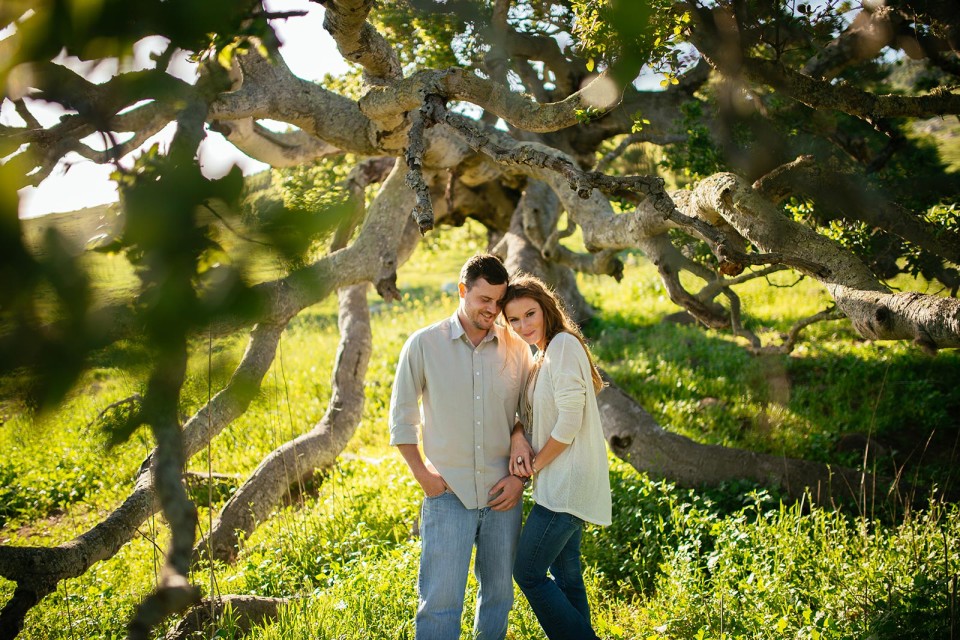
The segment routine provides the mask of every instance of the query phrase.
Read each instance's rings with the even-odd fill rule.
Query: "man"
[[[476,545],[475,573],[479,585],[473,632],[478,640],[502,640],[506,635],[508,615],[513,603],[512,569],[521,523],[524,480],[509,473],[509,460],[519,458],[529,466],[533,453],[516,418],[520,392],[533,360],[528,346],[506,328],[495,323],[507,286],[508,274],[497,256],[477,254],[465,263],[460,274],[458,308],[454,316],[413,333],[400,353],[390,407],[390,442],[397,447],[425,493],[420,524],[422,548],[418,581],[416,640],[453,640],[460,637],[460,623],[471,555]],[[423,446],[424,461],[418,443],[418,426]]]

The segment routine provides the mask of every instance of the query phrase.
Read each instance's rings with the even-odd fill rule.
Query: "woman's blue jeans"
[[[588,640],[597,638],[590,624],[590,613],[580,563],[580,546],[584,521],[570,514],[555,512],[535,504],[522,529],[514,569],[514,579],[526,597],[542,628],[550,640]],[[553,578],[547,576],[548,568]]]
[[[461,618],[471,556],[476,546],[474,572],[479,585],[474,618],[474,637],[479,640],[504,640],[507,631],[508,615],[513,603],[513,588],[511,574],[522,517],[522,503],[507,511],[496,511],[489,508],[467,509],[452,492],[447,491],[437,497],[425,497],[421,514],[422,550],[418,580],[419,603],[416,617],[415,640],[455,640],[460,638]]]

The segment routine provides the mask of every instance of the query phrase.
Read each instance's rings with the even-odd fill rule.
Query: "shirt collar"
[[[465,337],[466,333],[463,327],[458,314],[459,308],[453,314],[450,319],[451,332],[450,333],[451,340],[456,340]],[[481,342],[481,344],[495,339],[499,339],[500,335],[499,332],[503,329],[499,325],[495,323],[492,329],[489,331]]]

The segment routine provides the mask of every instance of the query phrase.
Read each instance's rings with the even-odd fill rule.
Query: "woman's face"
[[[513,329],[517,333],[529,344],[533,344],[541,348],[544,337],[544,318],[542,309],[540,304],[531,298],[524,297],[512,300],[505,305],[504,310],[505,317]]]

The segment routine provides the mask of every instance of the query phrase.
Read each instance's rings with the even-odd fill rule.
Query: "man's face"
[[[464,283],[459,283],[459,293],[461,300],[461,305],[465,315],[474,328],[484,331],[491,329],[500,310],[500,303],[506,292],[507,287],[506,283],[498,285],[491,285],[482,277],[476,279],[469,291]]]

